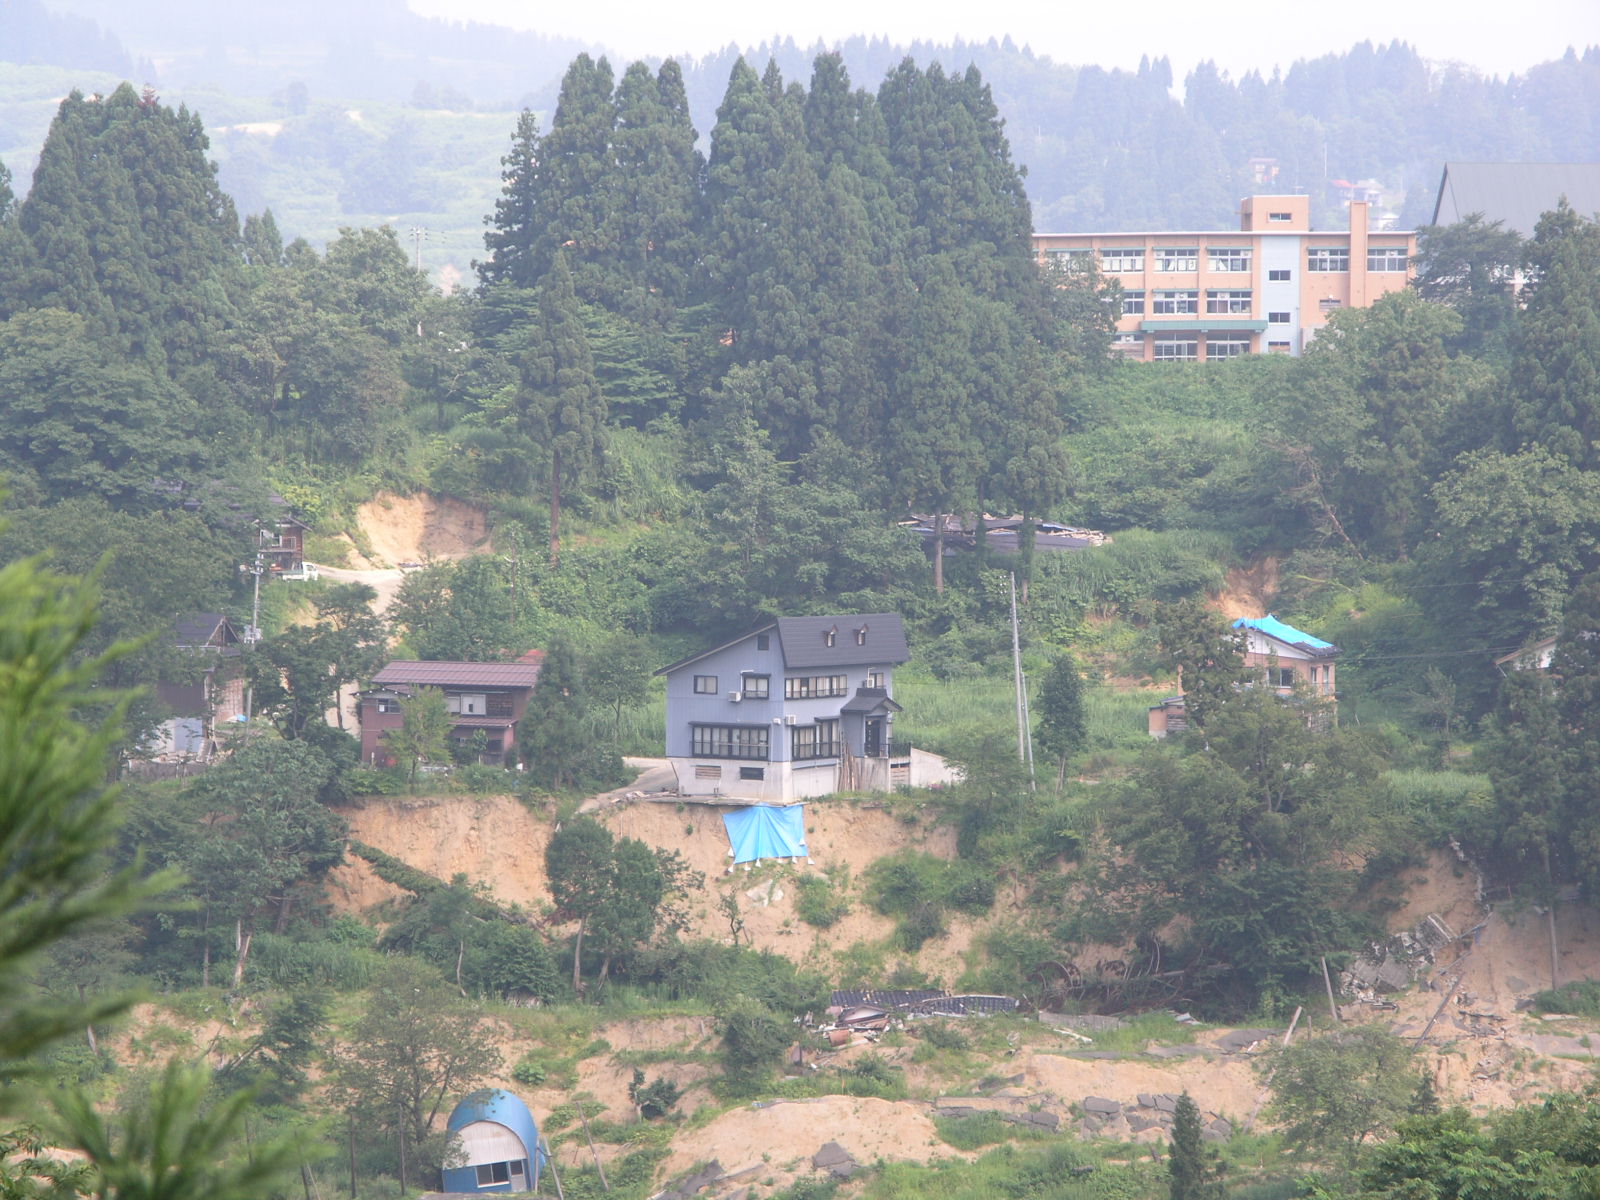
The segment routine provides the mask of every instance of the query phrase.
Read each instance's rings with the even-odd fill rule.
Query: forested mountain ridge
[[[1375,181],[1400,228],[1427,221],[1444,161],[1582,161],[1600,136],[1600,58],[1589,48],[1507,79],[1487,78],[1459,65],[1430,63],[1422,50],[1398,42],[1270,66],[1233,80],[1205,62],[1180,81],[1162,59],[1130,72],[1056,62],[1010,43],[894,44],[854,37],[835,46],[853,79],[876,82],[906,55],[955,73],[975,64],[991,85],[1041,230],[1228,228],[1235,222],[1238,197],[1268,188],[1309,193],[1318,223],[1337,223],[1343,196],[1333,181]],[[340,8],[345,24],[288,20],[280,8],[230,14],[237,28],[208,42],[179,24],[147,27],[132,10],[80,0],[75,9],[167,65],[136,78],[206,113],[226,187],[246,213],[272,208],[287,234],[326,244],[347,221],[423,228],[423,262],[458,282],[479,252],[479,221],[494,197],[488,175],[521,106],[548,119],[556,102],[560,69],[579,47],[569,42],[421,20],[390,1],[363,10]],[[116,78],[50,71],[44,61],[79,69],[93,64],[81,56],[40,59],[33,42],[0,43],[0,65],[0,80],[0,155],[25,184],[57,98],[71,88],[112,90]],[[732,48],[681,65],[691,118],[703,149],[738,51]],[[802,77],[821,49],[783,41],[744,52],[755,69],[772,59],[786,78]]]

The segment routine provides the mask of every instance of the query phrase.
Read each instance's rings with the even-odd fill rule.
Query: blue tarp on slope
[[[807,856],[804,827],[804,804],[782,807],[759,805],[726,811],[722,818],[732,848],[735,863],[774,858]]]

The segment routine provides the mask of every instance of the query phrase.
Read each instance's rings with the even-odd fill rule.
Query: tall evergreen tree
[[[614,303],[616,253],[621,216],[611,141],[618,112],[613,103],[613,74],[607,59],[580,54],[566,71],[550,129],[539,145],[537,168],[538,237],[534,244],[534,268],[540,278],[553,268],[557,252],[565,256],[576,294],[585,301]]]
[[[612,218],[616,227],[610,241],[617,247],[612,260],[621,279],[609,288],[608,303],[659,328],[669,322],[674,307],[687,301],[698,252],[700,198],[704,161],[696,146],[679,64],[669,58],[653,78],[644,63],[632,63],[615,90],[616,117],[613,138],[617,198]]]
[[[1583,470],[1600,466],[1600,300],[1594,282],[1600,275],[1600,226],[1576,213],[1563,199],[1557,209],[1541,217],[1527,252],[1534,280],[1516,345],[1511,374],[1511,428],[1516,444],[1535,443],[1545,446]]]
[[[1168,1166],[1170,1200],[1224,1200],[1225,1190],[1221,1181],[1222,1169],[1219,1155],[1204,1146],[1199,1109],[1186,1090],[1179,1097],[1175,1107]]]
[[[517,401],[520,419],[535,445],[540,446],[547,457],[550,506],[549,544],[552,567],[559,558],[560,521],[563,484],[583,478],[597,466],[602,450],[607,407],[594,372],[593,358],[564,254],[557,253],[553,268],[540,288],[537,324],[521,357],[521,383]]]
[[[31,266],[17,286],[13,301],[24,307],[61,307],[83,315],[96,333],[112,338],[121,353],[173,371],[199,362],[230,315],[238,280],[238,223],[232,204],[217,182],[215,166],[204,157],[209,145],[198,117],[181,108],[174,112],[148,91],[141,96],[125,83],[108,97],[88,98],[75,91],[63,101],[44,144],[32,189],[18,211],[18,226],[32,244]]]
[[[517,288],[531,288],[537,280],[534,264],[534,248],[540,212],[537,196],[539,152],[539,131],[536,114],[525,108],[519,116],[508,153],[502,157],[502,192],[484,238],[489,257],[476,265],[481,284],[486,290],[499,283]]]
[[[975,506],[984,475],[985,448],[978,418],[968,399],[979,383],[975,376],[973,303],[945,255],[931,262],[913,313],[905,370],[899,375],[895,406],[888,423],[888,441],[895,449],[895,498],[912,510],[928,512],[934,517],[933,578],[935,590],[942,593],[944,584],[944,533],[946,516]]]

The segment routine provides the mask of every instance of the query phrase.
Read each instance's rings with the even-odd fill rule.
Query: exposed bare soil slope
[[[1081,1131],[1085,1102],[1095,1098],[1134,1110],[1152,1097],[1189,1091],[1238,1129],[1257,1121],[1266,1094],[1253,1067],[1258,1050],[1281,1040],[1282,1031],[1265,1031],[1253,1050],[1228,1044],[1228,1031],[1196,1030],[1196,1045],[1175,1055],[1157,1048],[1104,1058],[1070,1036],[1040,1026],[976,1069],[1008,1081],[971,1097],[973,1065],[945,1075],[913,1060],[916,1041],[824,1053],[822,1063],[843,1066],[862,1053],[877,1053],[901,1070],[916,1099],[896,1102],[838,1096],[734,1109],[677,1136],[659,1174],[663,1183],[714,1159],[754,1196],[765,1195],[806,1171],[823,1142],[835,1141],[860,1162],[964,1157],[936,1136],[931,1118],[951,1104],[1057,1117],[1062,1132]],[[1409,1038],[1427,1034],[1419,1066],[1432,1072],[1442,1096],[1480,1110],[1532,1102],[1554,1090],[1582,1087],[1593,1075],[1600,1031],[1592,1021],[1538,1019],[1518,1007],[1549,983],[1550,959],[1546,920],[1540,912],[1485,909],[1474,870],[1440,853],[1399,880],[1405,897],[1389,922],[1397,932],[1434,913],[1460,938],[1420,971],[1417,985],[1374,1006],[1347,997],[1340,1005],[1345,1021],[1376,1021]],[[813,862],[727,873],[727,845],[717,809],[689,804],[638,802],[613,805],[596,814],[617,833],[682,852],[707,881],[694,906],[696,932],[726,940],[730,931],[715,902],[723,890],[737,895],[752,942],[827,971],[835,953],[859,942],[883,943],[893,924],[869,910],[859,898],[860,877],[872,860],[906,847],[952,855],[951,835],[902,818],[889,808],[834,801],[808,804],[807,823]],[[544,900],[543,854],[553,825],[507,796],[447,799],[374,799],[348,811],[353,835],[441,878],[462,871],[506,900],[537,908]],[[716,1034],[704,1017],[634,1018],[602,1028],[610,1049],[576,1064],[576,1087],[604,1104],[612,1119],[629,1119],[627,1051],[652,1051],[651,1077],[663,1073],[685,1088],[684,1111],[706,1104]],[[800,871],[850,870],[853,911],[831,930],[817,931],[795,917],[794,881]],[[1600,913],[1566,904],[1556,920],[1561,979],[1600,977]],[[337,872],[332,895],[339,906],[365,910],[395,893],[358,862]],[[953,983],[980,923],[962,922],[944,942],[929,943],[917,965]],[[564,1087],[512,1085],[542,1113],[571,1099]],[[1160,1139],[1161,1130],[1114,1116],[1099,1134],[1140,1140]],[[1324,1005],[1305,1014],[1298,1037],[1333,1025]],[[537,1042],[503,1029],[508,1064]],[[588,1151],[570,1142],[557,1161],[576,1169]],[[614,1157],[621,1148],[601,1146],[601,1156]]]

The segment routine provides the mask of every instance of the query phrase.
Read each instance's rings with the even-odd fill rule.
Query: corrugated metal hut
[[[529,1108],[519,1097],[500,1089],[486,1089],[471,1093],[460,1101],[448,1119],[447,1130],[459,1136],[464,1159],[463,1165],[444,1168],[443,1187],[447,1193],[526,1192],[536,1189],[543,1160],[538,1127]]]

